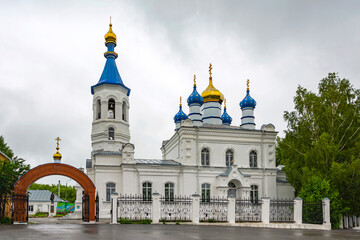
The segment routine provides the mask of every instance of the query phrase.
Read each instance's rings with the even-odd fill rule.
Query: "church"
[[[187,102],[189,109],[189,114],[184,113],[180,99],[179,109],[174,117],[175,131],[170,139],[165,140],[161,143],[162,159],[134,159],[135,147],[130,141],[129,121],[130,111],[130,95],[131,91],[125,84],[119,73],[115,60],[119,55],[115,52],[116,42],[116,37],[110,22],[109,29],[105,36],[107,50],[104,54],[106,61],[104,69],[97,84],[91,86],[91,93],[93,97],[93,116],[91,138],[92,146],[91,159],[86,159],[86,172],[95,185],[100,199],[100,218],[110,218],[110,193],[142,195],[144,199],[151,199],[152,193],[158,192],[166,199],[170,200],[178,195],[189,196],[196,193],[201,195],[201,201],[208,201],[212,198],[219,197],[225,198],[230,194],[238,199],[245,198],[255,201],[263,197],[278,198],[294,198],[294,188],[289,184],[283,171],[276,167],[275,152],[275,146],[277,133],[273,124],[264,124],[258,129],[255,123],[255,112],[256,102],[250,95],[249,79],[242,101],[240,96],[234,96],[240,100],[240,109],[242,111],[241,126],[231,126],[232,119],[226,109],[226,101],[222,93],[215,88],[212,76],[212,65],[209,66],[209,79],[208,86],[200,95],[196,85],[196,76],[194,76],[194,85],[189,87],[189,95]]]

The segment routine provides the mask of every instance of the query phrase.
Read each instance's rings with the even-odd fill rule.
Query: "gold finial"
[[[212,78],[212,64],[210,62],[209,69],[210,78]]]
[[[247,79],[247,90],[249,90],[249,79]]]
[[[105,36],[106,43],[107,43],[111,42],[116,44],[116,35],[112,30],[111,16],[110,19],[109,29]]]
[[[180,95],[180,106],[182,106],[182,97]]]
[[[62,156],[59,152],[59,141],[61,141],[61,140],[58,136],[55,140],[57,141],[57,145],[56,150],[57,150],[55,154],[53,156],[54,160],[61,160]]]
[[[110,18],[110,24],[112,24],[111,21],[111,15]]]
[[[194,86],[196,86],[196,75],[194,75]]]
[[[224,99],[224,108],[226,108],[226,99]]]

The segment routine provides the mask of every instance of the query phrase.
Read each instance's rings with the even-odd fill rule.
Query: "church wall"
[[[295,194],[295,189],[288,183],[277,183],[277,187],[276,185],[277,191],[277,198],[289,199],[293,199],[295,197],[294,192]]]

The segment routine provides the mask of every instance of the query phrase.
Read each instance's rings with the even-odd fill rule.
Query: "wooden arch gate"
[[[95,221],[95,186],[89,177],[85,173],[74,167],[66,164],[60,163],[50,163],[46,164],[40,165],[32,169],[27,172],[15,183],[14,188],[14,196],[17,196],[19,198],[26,198],[27,192],[28,187],[34,182],[39,179],[46,176],[53,175],[61,175],[66,176],[76,181],[81,185],[84,190],[84,195],[88,196],[89,221]],[[14,222],[27,222],[27,205],[26,201],[14,201]]]

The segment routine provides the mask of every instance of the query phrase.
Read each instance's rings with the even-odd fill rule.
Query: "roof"
[[[177,162],[173,160],[167,160],[149,159],[134,159],[136,164],[143,165],[159,165],[176,166],[181,166],[181,163]]]
[[[0,151],[0,155],[3,155],[4,158],[9,160],[9,161],[13,160],[11,159],[4,153]]]
[[[48,190],[28,190],[29,196],[29,201],[32,202],[48,202],[52,201],[50,199],[52,192]],[[58,196],[59,195],[54,194],[55,198],[54,197],[54,202],[58,202],[65,201]]]

